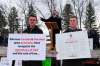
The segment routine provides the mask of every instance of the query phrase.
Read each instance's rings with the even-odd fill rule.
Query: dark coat
[[[81,29],[74,29],[74,30],[70,28],[66,28],[68,29],[64,31],[64,33],[69,32],[81,31],[83,30]]]
[[[52,16],[47,19],[41,18],[42,21],[47,22],[56,22],[60,30],[62,29],[61,25],[61,21],[62,19],[58,16],[54,16],[56,17]]]
[[[24,30],[23,33],[27,33],[38,34],[42,34],[44,32],[36,26],[34,27],[36,28],[30,29],[28,25],[27,29]]]

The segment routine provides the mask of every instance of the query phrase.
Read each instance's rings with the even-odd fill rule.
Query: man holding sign
[[[81,29],[77,29],[77,25],[78,25],[77,18],[76,16],[73,16],[70,18],[70,21],[69,21],[69,27],[67,28],[67,30],[64,31],[65,34],[66,32],[76,32],[76,31],[81,31]],[[69,59],[69,56],[68,59],[65,59],[62,61],[62,66],[82,66],[82,60],[81,59]],[[75,53],[75,49],[74,49],[74,46],[78,47],[79,46],[73,45],[73,48],[71,44],[69,47],[70,50],[65,50],[69,52],[68,55],[70,55],[71,52],[74,54],[71,55],[71,57],[70,57],[71,58],[71,57],[74,57],[77,53]],[[68,42],[66,42],[66,44],[69,44],[69,42],[71,41],[71,42],[77,42],[75,40],[77,40],[75,38],[73,39],[73,34],[68,35],[70,36],[70,40],[68,41],[68,39],[66,38]],[[67,36],[68,37],[68,36]],[[63,37],[62,37],[63,38]],[[74,40],[75,39],[75,40]],[[74,44],[75,44],[75,43]],[[77,49],[77,48],[76,48]],[[85,49],[85,48],[84,48]],[[65,51],[64,51],[65,52]]]
[[[32,15],[30,15],[28,19],[28,25],[27,29],[24,30],[23,33],[27,33],[38,34],[42,34],[44,32],[36,26],[37,22],[37,17]],[[42,61],[23,61],[22,64],[22,66],[42,66]]]

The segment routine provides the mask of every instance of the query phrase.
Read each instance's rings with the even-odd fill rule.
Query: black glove
[[[41,21],[45,21],[45,19],[41,17],[40,16]]]

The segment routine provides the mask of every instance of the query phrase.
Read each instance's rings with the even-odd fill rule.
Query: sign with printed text
[[[7,59],[7,57],[1,57],[0,66],[12,66],[12,61]]]
[[[7,55],[8,59],[13,60],[45,60],[46,54],[46,36],[43,34],[9,34],[8,44],[8,48]]]
[[[90,50],[88,36],[87,35],[87,31],[79,31],[77,32],[73,32],[58,34],[56,36],[56,49],[58,54],[57,55],[57,59],[71,59],[86,58],[91,58]]]

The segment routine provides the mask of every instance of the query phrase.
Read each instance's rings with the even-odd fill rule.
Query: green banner
[[[47,59],[44,61],[42,61],[42,66],[51,66],[51,60],[53,59],[49,58],[45,58]]]

